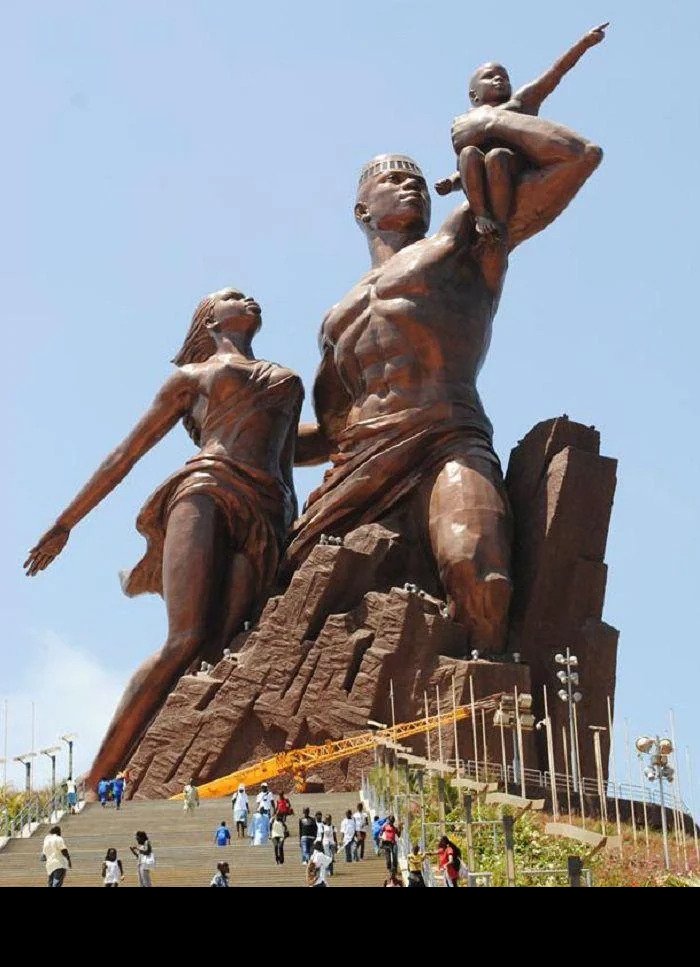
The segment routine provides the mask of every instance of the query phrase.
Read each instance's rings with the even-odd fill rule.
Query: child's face
[[[469,94],[472,103],[480,106],[485,104],[496,105],[504,103],[510,99],[512,91],[508,73],[503,65],[491,62],[483,65],[475,72],[470,81]]]

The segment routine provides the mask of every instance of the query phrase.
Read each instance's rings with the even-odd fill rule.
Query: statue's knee
[[[460,168],[477,164],[481,164],[484,160],[484,156],[481,150],[475,146],[471,145],[460,150],[459,163]]]
[[[188,663],[198,654],[205,644],[205,633],[195,629],[169,634],[160,656],[168,665],[175,667]]]
[[[507,148],[498,147],[490,150],[485,157],[485,163],[488,170],[509,171],[511,162],[514,157],[513,152]]]

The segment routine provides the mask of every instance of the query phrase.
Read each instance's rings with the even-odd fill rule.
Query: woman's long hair
[[[213,293],[202,300],[198,305],[193,315],[190,326],[182,346],[172,361],[177,366],[206,361],[215,352],[216,344],[206,324],[211,318],[213,309],[218,293]],[[196,446],[200,446],[201,438],[200,430],[190,410],[183,418],[183,425]]]

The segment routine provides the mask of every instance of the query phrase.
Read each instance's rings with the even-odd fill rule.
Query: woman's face
[[[241,291],[234,288],[227,288],[215,293],[211,314],[211,323],[220,331],[224,333],[231,331],[239,332],[251,329],[256,332],[261,323],[261,309],[259,305],[252,297],[244,295]]]

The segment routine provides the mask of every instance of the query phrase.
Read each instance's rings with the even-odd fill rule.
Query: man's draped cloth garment
[[[486,461],[495,480],[502,481],[500,464],[492,445],[492,428],[476,397],[476,404],[440,402],[424,408],[411,409],[356,423],[344,429],[337,440],[337,452],[332,455],[333,467],[326,472],[323,483],[309,496],[304,512],[295,524],[287,556],[288,564],[295,568],[304,560],[322,533],[344,534],[362,524],[379,521],[399,500],[409,495],[425,480],[448,462],[463,457],[478,457]]]

